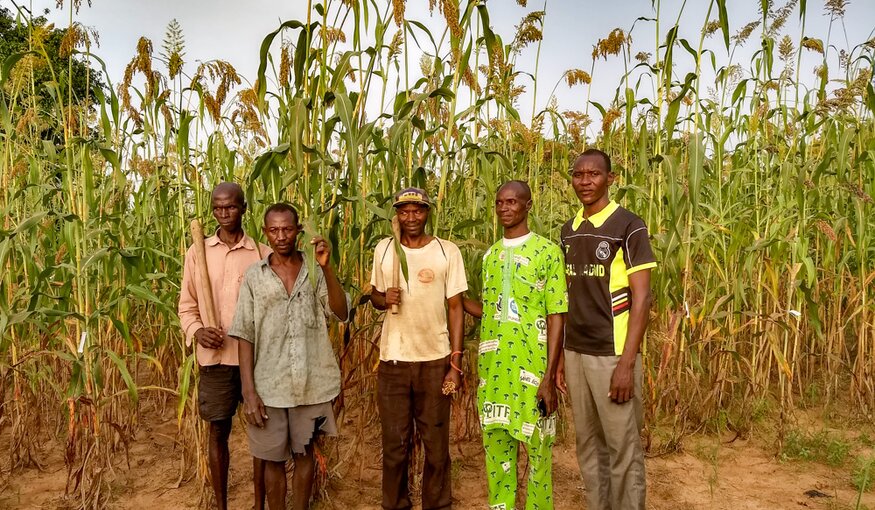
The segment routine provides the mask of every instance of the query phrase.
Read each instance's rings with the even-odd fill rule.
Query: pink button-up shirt
[[[218,234],[205,239],[205,254],[213,296],[214,308],[219,324],[215,326],[226,333],[232,324],[241,283],[246,269],[252,264],[267,256],[271,252],[270,248],[245,235],[235,246],[230,247],[219,239]],[[189,247],[185,257],[178,312],[187,345],[191,345],[196,331],[205,326],[204,322],[206,317],[205,299],[200,292],[200,277],[193,247]],[[226,335],[222,349],[210,349],[197,345],[197,361],[202,366],[219,364],[228,365],[239,365],[237,341]]]

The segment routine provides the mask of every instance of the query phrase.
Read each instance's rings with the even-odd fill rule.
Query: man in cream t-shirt
[[[408,470],[414,422],[421,435],[425,451],[422,487],[422,510],[451,508],[451,493],[449,435],[451,397],[442,391],[445,385],[454,389],[460,386],[463,330],[462,293],[468,288],[461,253],[455,244],[424,233],[431,204],[426,192],[417,188],[407,188],[396,195],[394,205],[401,229],[400,241],[407,262],[409,281],[401,273],[398,287],[392,286],[393,267],[396,255],[393,238],[382,239],[375,249],[372,276],[372,304],[379,310],[386,310],[397,304],[397,313],[390,311],[385,315],[380,344],[380,362],[378,374],[378,404],[382,426],[383,461],[382,509],[409,509]]]

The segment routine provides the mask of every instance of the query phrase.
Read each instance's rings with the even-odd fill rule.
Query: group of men
[[[578,457],[589,509],[643,509],[646,491],[643,454],[639,434],[642,424],[640,347],[647,325],[650,303],[650,270],[656,266],[644,221],[608,198],[614,177],[609,156],[592,148],[573,161],[571,184],[583,207],[562,227],[559,245],[529,230],[528,217],[533,205],[531,191],[524,181],[508,181],[498,190],[494,206],[504,234],[483,256],[481,299],[470,299],[462,255],[455,243],[425,233],[432,202],[422,189],[408,188],[395,195],[394,206],[400,232],[379,242],[374,250],[371,301],[376,310],[387,310],[382,327],[377,381],[383,452],[382,509],[412,508],[407,479],[415,426],[425,451],[421,502],[423,510],[452,508],[449,444],[450,404],[464,377],[462,343],[465,312],[481,319],[477,400],[484,447],[490,509],[513,509],[517,498],[517,457],[522,442],[528,456],[526,509],[553,509],[551,451],[556,429],[557,390],[571,397]],[[179,310],[187,340],[197,342],[200,416],[210,423],[209,467],[218,509],[226,508],[231,418],[242,399],[253,462],[256,508],[285,508],[286,483],[285,460],[294,459],[293,508],[307,509],[314,481],[313,441],[318,434],[337,434],[331,402],[340,392],[340,372],[327,332],[327,319],[348,320],[349,303],[330,262],[330,246],[320,237],[313,238],[317,275],[308,275],[306,257],[295,242],[301,229],[297,211],[283,203],[267,208],[262,229],[271,247],[257,244],[241,227],[246,205],[241,187],[225,182],[213,190],[212,206],[219,230],[206,240],[203,261],[190,249],[186,256]],[[206,324],[206,296],[198,265],[206,263],[217,324]]]

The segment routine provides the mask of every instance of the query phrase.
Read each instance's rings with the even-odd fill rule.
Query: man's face
[[[396,212],[402,232],[410,236],[416,237],[422,235],[429,215],[429,207],[418,204],[405,204],[396,208]]]
[[[242,217],[246,209],[245,203],[239,195],[235,193],[218,192],[212,194],[211,205],[213,215],[221,228],[227,231],[235,231],[240,229],[242,224]]]
[[[300,232],[300,226],[297,222],[295,217],[291,212],[285,211],[273,212],[267,216],[263,230],[268,242],[275,253],[285,256],[291,255],[296,250],[296,240],[297,236]]]
[[[527,220],[528,213],[533,203],[521,194],[519,188],[512,186],[504,186],[499,191],[495,199],[496,213],[500,223],[506,229],[514,227]]]
[[[595,204],[606,196],[609,186],[614,182],[614,174],[608,172],[604,162],[602,158],[597,156],[588,156],[580,159],[573,169],[571,174],[572,180],[572,186],[579,200],[586,206]]]

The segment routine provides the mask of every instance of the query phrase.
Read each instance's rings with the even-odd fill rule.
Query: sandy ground
[[[851,483],[849,468],[838,469],[812,462],[779,462],[768,447],[750,440],[723,441],[709,436],[692,436],[684,440],[684,452],[648,458],[648,507],[655,509],[779,509],[802,508],[853,509],[857,495]],[[176,420],[170,414],[143,426],[131,446],[129,471],[122,460],[115,472],[109,509],[178,509],[201,508],[199,486],[190,471],[179,487],[179,453],[175,448]],[[350,438],[344,433],[331,448],[336,448],[334,457],[346,459],[336,464],[326,490],[312,508],[319,509],[380,508],[380,453],[377,427],[371,427],[357,451],[349,451]],[[66,472],[62,460],[62,447],[52,441],[45,445],[47,470],[25,469],[11,473],[5,466],[0,474],[0,508],[67,508],[63,496]],[[457,441],[452,446],[455,509],[487,509],[482,448],[477,440]],[[557,509],[587,508],[574,454],[573,439],[566,435],[554,448],[554,489]],[[251,463],[242,427],[236,420],[232,438],[232,461],[229,492],[229,509],[251,509]],[[875,510],[875,493],[864,494],[862,504]],[[0,437],[0,452],[8,452],[8,438],[6,433]],[[813,489],[822,495],[812,496],[804,494]],[[342,430],[351,429],[348,420]]]

